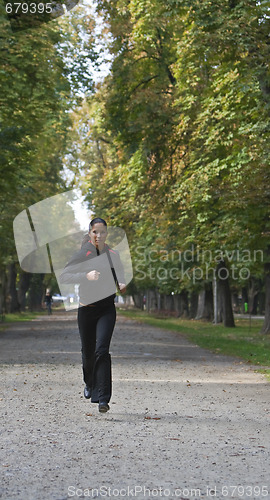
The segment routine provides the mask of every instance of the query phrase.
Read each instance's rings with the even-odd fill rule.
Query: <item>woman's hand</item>
[[[99,272],[95,270],[91,271],[86,274],[87,279],[90,281],[94,280],[98,280],[99,278],[100,272]]]
[[[122,283],[119,283],[119,288],[121,293],[125,293],[126,291],[126,285]]]

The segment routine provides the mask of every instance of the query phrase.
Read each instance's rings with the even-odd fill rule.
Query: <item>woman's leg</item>
[[[81,341],[82,362],[83,376],[84,381],[86,385],[90,388],[92,388],[93,382],[93,376],[95,361],[96,335],[96,327],[97,319],[89,307],[80,307],[78,310],[78,324]]]
[[[95,357],[94,385],[97,391],[95,395],[99,402],[104,402],[108,403],[110,401],[112,389],[111,370],[111,358],[109,352],[110,344],[116,320],[116,314],[115,307],[114,305],[103,312],[100,316],[96,324],[96,342]]]

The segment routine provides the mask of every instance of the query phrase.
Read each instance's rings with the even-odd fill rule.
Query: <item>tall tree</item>
[[[81,8],[69,15],[69,25],[66,17],[35,28],[13,33],[1,3],[0,19],[1,29],[1,39],[0,63],[1,71],[0,96],[0,134],[1,138],[0,153],[1,160],[0,171],[0,235],[2,242],[0,259],[1,275],[4,283],[6,266],[16,260],[16,255],[13,238],[12,223],[15,216],[22,210],[40,200],[41,196],[45,198],[65,189],[65,183],[62,176],[63,158],[68,146],[68,134],[71,123],[70,108],[82,98],[77,94],[87,86],[91,91],[92,79],[90,72],[90,62],[95,62],[96,58],[93,42],[92,28],[93,24],[91,16],[84,11],[85,20]],[[89,52],[86,56],[83,50]],[[12,290],[17,290],[13,285]],[[10,276],[16,276],[14,272]]]
[[[209,253],[209,265],[216,267],[215,251],[219,251],[221,260],[225,251],[250,252],[251,258],[245,265],[253,273],[262,275],[262,262],[252,262],[252,252],[256,250],[266,251],[269,231],[268,207],[269,193],[269,39],[269,18],[266,3],[253,1],[206,1],[163,2],[156,0],[105,1],[99,0],[97,4],[107,20],[113,39],[111,50],[114,58],[111,71],[89,108],[88,128],[96,131],[100,139],[98,148],[90,134],[84,144],[84,154],[95,151],[92,167],[86,166],[85,184],[90,188],[89,198],[98,212],[102,212],[129,231],[133,239],[134,253],[140,243],[149,249],[154,245],[167,249],[176,248],[182,251],[195,248]],[[227,258],[226,266],[231,273],[234,263],[239,270],[243,264],[236,255],[236,262]],[[205,263],[194,261],[192,267],[200,266],[204,273],[198,284],[205,286]],[[184,278],[177,283],[177,292],[193,285]],[[169,282],[165,286],[172,291],[175,283]],[[162,288],[161,280],[152,284]],[[240,285],[241,279],[235,278]]]

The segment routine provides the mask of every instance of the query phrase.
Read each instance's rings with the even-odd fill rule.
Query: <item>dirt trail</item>
[[[140,324],[124,318],[118,318],[111,348],[113,368],[113,394],[110,411],[104,415],[98,413],[97,406],[84,399],[81,366],[80,344],[75,313],[65,313],[36,319],[30,322],[14,324],[0,335],[0,353],[2,425],[1,436],[1,478],[0,498],[7,500],[62,500],[72,498],[176,498],[184,499],[215,498],[270,499],[270,406],[269,397],[270,387],[262,375],[254,373],[252,367],[231,358],[212,354],[188,342],[179,334]]]

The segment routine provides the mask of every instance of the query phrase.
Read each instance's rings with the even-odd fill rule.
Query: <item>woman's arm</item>
[[[87,270],[84,270],[82,267],[82,263],[74,265],[67,264],[63,271],[59,276],[59,280],[61,284],[79,284],[83,282],[83,281],[87,281],[87,271],[88,271],[89,274],[89,265]]]
[[[91,266],[91,259],[86,258],[85,250],[81,250],[75,253],[70,260],[66,265],[63,271],[59,276],[59,280],[61,284],[79,284],[83,282],[87,282],[90,278],[86,276],[93,271],[93,266]]]

